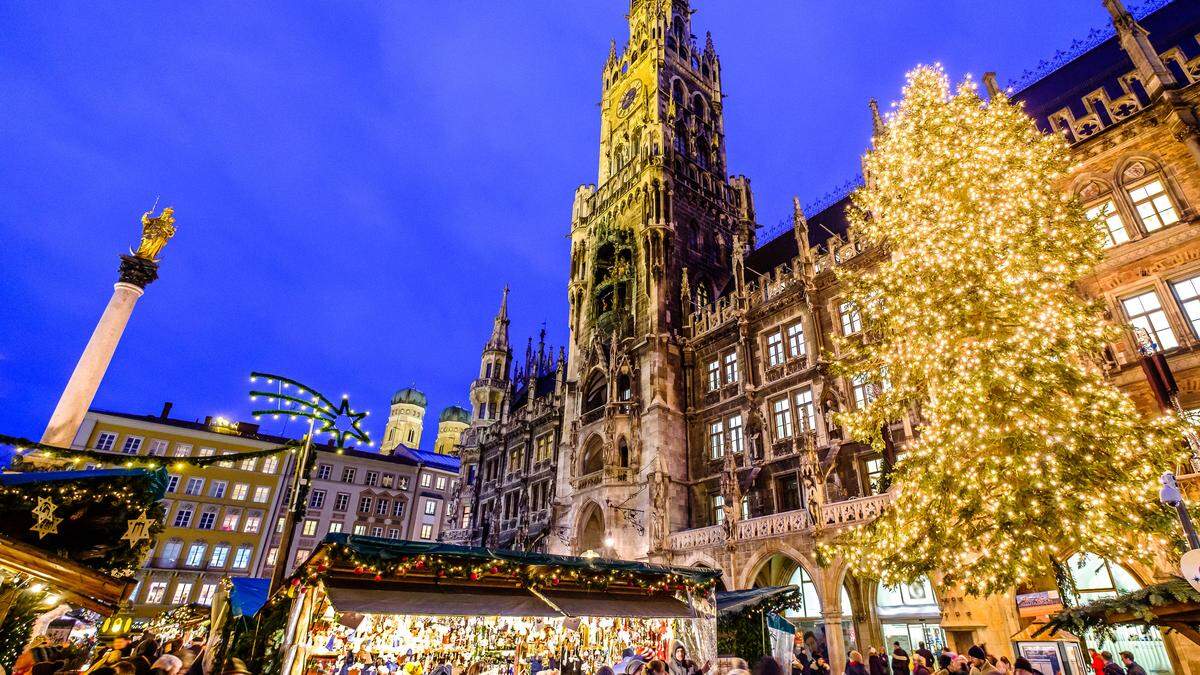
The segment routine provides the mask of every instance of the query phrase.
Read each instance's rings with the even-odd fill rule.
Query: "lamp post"
[[[1175,475],[1171,472],[1162,474],[1161,481],[1163,486],[1159,494],[1160,502],[1175,509],[1189,544],[1189,550],[1181,556],[1180,565],[1181,574],[1195,590],[1200,591],[1200,538],[1197,534],[1185,501],[1178,487]]]
[[[262,415],[271,415],[276,418],[284,414],[294,419],[304,417],[308,419],[309,427],[302,446],[296,456],[289,479],[290,493],[284,516],[284,522],[269,591],[273,594],[282,584],[287,572],[291,549],[296,536],[295,529],[305,510],[314,456],[313,439],[316,433],[330,433],[334,447],[344,448],[348,436],[356,444],[374,445],[360,425],[367,412],[356,412],[351,409],[348,396],[344,394],[339,405],[311,387],[289,378],[268,373],[252,372],[250,378],[252,384],[263,378],[268,385],[277,385],[277,391],[250,390],[251,401],[264,396],[271,407],[252,411],[255,418],[260,419]],[[288,389],[295,389],[295,394],[290,393]],[[347,419],[349,424],[340,424]]]

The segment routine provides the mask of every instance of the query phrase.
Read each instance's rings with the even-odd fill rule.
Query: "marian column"
[[[158,263],[157,255],[175,233],[173,209],[167,206],[158,217],[152,217],[153,209],[142,215],[143,234],[139,249],[131,255],[122,255],[118,281],[114,287],[114,292],[103,314],[93,332],[57,404],[41,440],[42,443],[64,447],[70,446],[97,391],[136,303],[143,294],[146,286],[157,279]]]

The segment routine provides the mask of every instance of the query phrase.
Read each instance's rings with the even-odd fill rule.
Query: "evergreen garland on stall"
[[[120,476],[59,480],[48,480],[0,486],[0,534],[115,577],[133,576],[140,568],[142,561],[152,548],[155,535],[162,530],[163,507],[158,501],[162,496],[166,478],[165,471],[152,472],[139,471]],[[41,536],[32,530],[39,519],[34,510],[48,499],[53,504],[56,523],[53,531]],[[129,530],[129,522],[142,517],[153,520],[146,533],[150,536],[133,543],[123,538]]]
[[[734,656],[744,659],[750,664],[758,663],[763,657],[769,654],[769,642],[766,629],[766,614],[780,614],[786,610],[802,607],[803,599],[798,589],[793,589],[765,599],[758,603],[734,612],[719,612],[717,623],[717,653],[722,656]]]

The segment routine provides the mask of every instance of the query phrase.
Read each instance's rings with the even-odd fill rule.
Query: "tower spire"
[[[878,103],[876,99],[873,98],[869,100],[869,106],[872,114],[873,132],[873,136],[878,136],[883,133],[885,125],[879,110]]]
[[[508,348],[509,340],[509,323],[507,303],[510,290],[509,286],[506,284],[503,290],[501,305],[497,314],[494,320],[494,325],[492,334],[485,348],[488,350],[504,350]]]

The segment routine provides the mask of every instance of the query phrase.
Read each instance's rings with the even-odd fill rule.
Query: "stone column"
[[[143,294],[146,286],[157,278],[157,262],[134,256],[121,256],[120,278],[114,287],[114,291],[77,364],[55,408],[41,440],[42,443],[68,448],[72,443],[92,402],[130,317],[136,302]]]
[[[826,644],[828,652],[828,661],[832,673],[844,673],[847,659],[845,643],[842,627],[842,611],[823,611]]]

